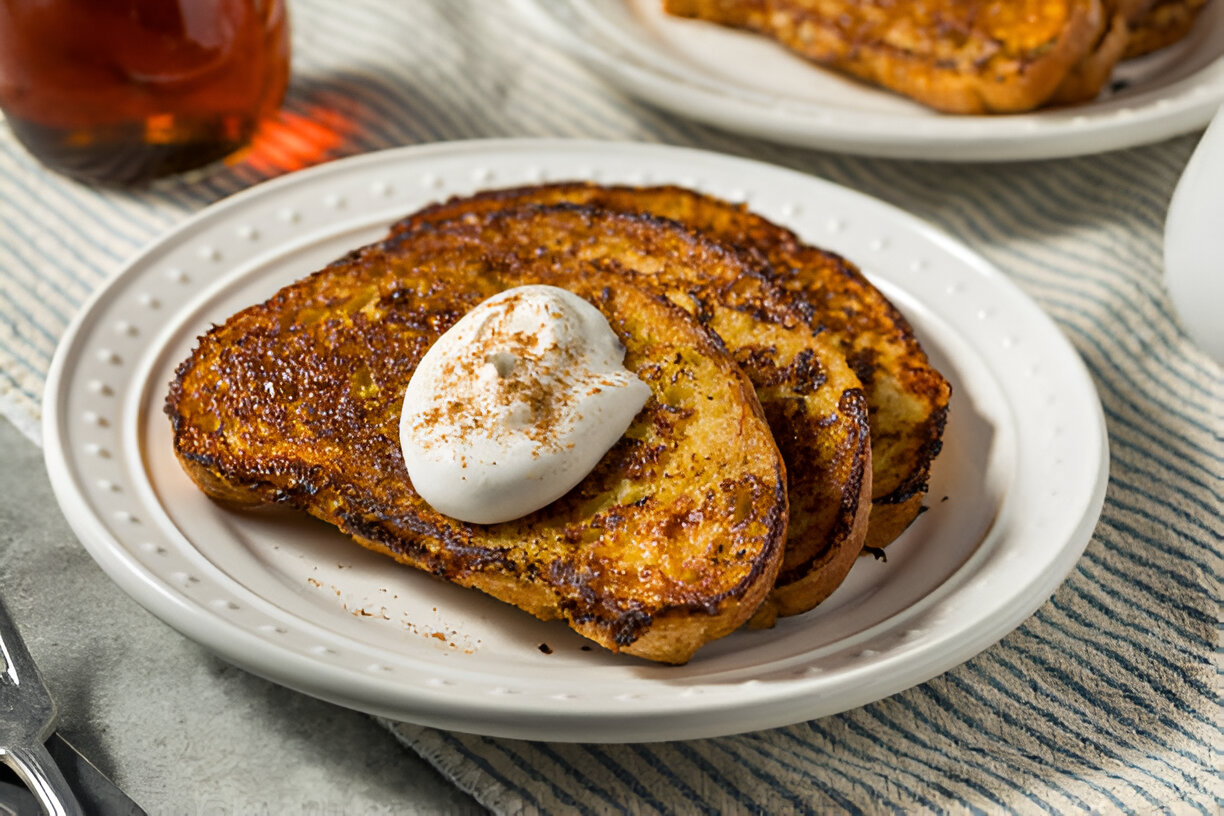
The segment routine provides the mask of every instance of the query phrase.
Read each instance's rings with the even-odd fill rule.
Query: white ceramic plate
[[[665,15],[658,0],[518,0],[518,5],[543,34],[629,94],[670,111],[732,131],[796,145],[865,155],[953,161],[996,161],[1061,157],[1099,152],[1153,142],[1204,126],[1224,99],[1224,3],[1210,3],[1190,35],[1178,45],[1117,67],[1109,89],[1093,103],[1020,115],[996,116],[955,116],[939,114],[903,98],[815,67],[761,36]]]
[[[997,270],[923,223],[878,201],[792,171],[710,153],[648,145],[533,140],[453,143],[383,152],[341,161],[265,184],[213,206],[147,249],[90,302],[62,340],[47,383],[44,437],[48,468],[63,511],[88,550],[115,581],[156,615],[226,659],[282,684],[349,707],[427,725],[492,735],[555,740],[634,741],[701,737],[775,726],[827,715],[892,694],[953,667],[999,639],[1034,611],[1071,569],[1093,531],[1105,493],[1107,447],[1099,402],[1081,361],[1050,320]],[[575,178],[631,183],[676,182],[739,201],[858,261],[904,311],[955,389],[943,452],[934,468],[929,510],[888,551],[887,563],[861,558],[845,584],[820,608],[767,631],[740,632],[706,647],[685,667],[666,667],[593,649],[559,622],[543,623],[473,591],[457,589],[368,552],[318,522],[283,512],[238,513],[221,510],[196,490],[177,466],[162,405],[173,371],[207,327],[380,234],[391,221],[434,199],[481,188]]]

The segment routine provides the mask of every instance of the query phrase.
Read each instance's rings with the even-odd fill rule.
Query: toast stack
[[[189,476],[212,498],[233,506],[284,503],[330,522],[362,545],[452,582],[481,590],[543,619],[558,618],[607,649],[662,662],[687,662],[701,646],[746,624],[760,626],[815,607],[839,586],[868,540],[887,544],[917,515],[947,412],[948,385],[929,364],[903,317],[846,261],[802,244],[794,235],[734,205],[678,188],[610,188],[570,184],[485,193],[436,205],[396,223],[385,240],[359,249],[210,330],[179,368],[167,400],[176,454]],[[652,389],[647,404],[591,474],[561,499],[520,519],[489,526],[462,522],[436,512],[414,492],[400,453],[398,423],[404,389],[424,351],[454,322],[481,301],[507,288],[537,283],[564,287],[597,306],[627,350],[625,364]]]
[[[1107,83],[1118,61],[1170,44],[1186,34],[1205,0],[1006,0],[923,0],[919,2],[892,2],[888,0],[662,0],[668,13],[759,33],[773,39],[806,59],[896,92],[942,112],[961,114],[1018,113],[1048,105],[1084,102],[1095,98]]]

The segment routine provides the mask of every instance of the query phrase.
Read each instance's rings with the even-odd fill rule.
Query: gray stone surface
[[[268,682],[225,663],[154,618],[109,580],[76,540],[51,493],[40,450],[0,418],[0,590],[60,708],[60,732],[152,814],[388,814],[479,813],[483,810],[366,715],[331,705]]]

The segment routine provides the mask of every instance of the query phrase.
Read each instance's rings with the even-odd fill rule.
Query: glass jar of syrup
[[[289,76],[289,41],[285,0],[3,0],[0,4],[0,109],[16,138],[47,167],[82,180],[114,184],[132,184],[206,165],[245,147],[261,119],[275,111],[283,99]]]

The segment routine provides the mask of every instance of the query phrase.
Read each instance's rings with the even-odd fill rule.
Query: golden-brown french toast
[[[867,403],[859,381],[830,335],[810,328],[807,305],[763,279],[740,254],[678,224],[651,216],[562,203],[552,206],[498,207],[465,210],[458,219],[400,222],[384,245],[396,264],[421,276],[454,255],[479,257],[509,284],[541,282],[540,276],[550,269],[564,281],[591,268],[624,275],[679,304],[718,336],[753,384],[787,468],[790,521],[784,560],[774,588],[753,620],[753,626],[770,625],[776,615],[799,614],[819,604],[841,583],[864,544],[870,503],[872,476]]]
[[[371,549],[463,586],[474,587],[544,619],[562,618],[578,633],[610,649],[662,662],[685,663],[701,645],[734,631],[754,614],[773,585],[782,561],[787,519],[784,466],[751,385],[715,336],[668,300],[633,285],[628,275],[607,276],[592,263],[557,271],[549,259],[536,268],[540,279],[563,277],[567,287],[599,308],[627,350],[624,364],[650,386],[651,395],[626,432],[584,480],[561,499],[521,519],[493,525],[466,524],[436,512],[414,492],[401,455],[398,426],[404,389],[424,351],[456,320],[482,300],[535,273],[524,267],[509,276],[475,244],[453,245],[445,257],[429,260],[375,246],[362,249],[209,330],[179,369],[167,400],[176,454],[189,475],[209,496],[232,505],[284,504],[318,516]]]
[[[1133,35],[1133,27],[1145,16],[1152,5],[1152,0],[1102,0],[1106,22],[1095,43],[1084,57],[1071,69],[1048,102],[1053,105],[1065,105],[1083,103],[1096,98],[1109,80],[1117,63],[1125,57]]]
[[[810,60],[902,94],[943,112],[970,114],[1030,111],[1050,101],[1078,65],[1083,75],[1073,81],[1075,92],[1082,95],[1112,50],[1084,63],[1100,47],[1111,18],[1100,0],[922,0],[916,3],[887,0],[663,0],[664,9],[671,14],[749,30],[768,36]]]
[[[1207,0],[1157,0],[1144,13],[1133,20],[1129,28],[1129,36],[1123,59],[1129,59],[1147,54],[1178,42],[1191,31]]]
[[[424,209],[393,226],[393,233],[411,231],[427,224],[459,218],[479,219],[491,212],[528,203],[547,204],[568,201],[623,212],[645,212],[671,219],[715,240],[739,249],[752,267],[793,294],[810,310],[809,323],[837,345],[860,380],[868,402],[872,453],[872,503],[865,545],[880,548],[894,540],[921,512],[932,460],[939,453],[950,391],[948,383],[930,363],[907,321],[853,264],[835,254],[806,245],[794,233],[735,204],[672,185],[644,188],[605,186],[574,182],[482,192],[474,196],[460,197]],[[797,477],[791,466],[792,486]]]

